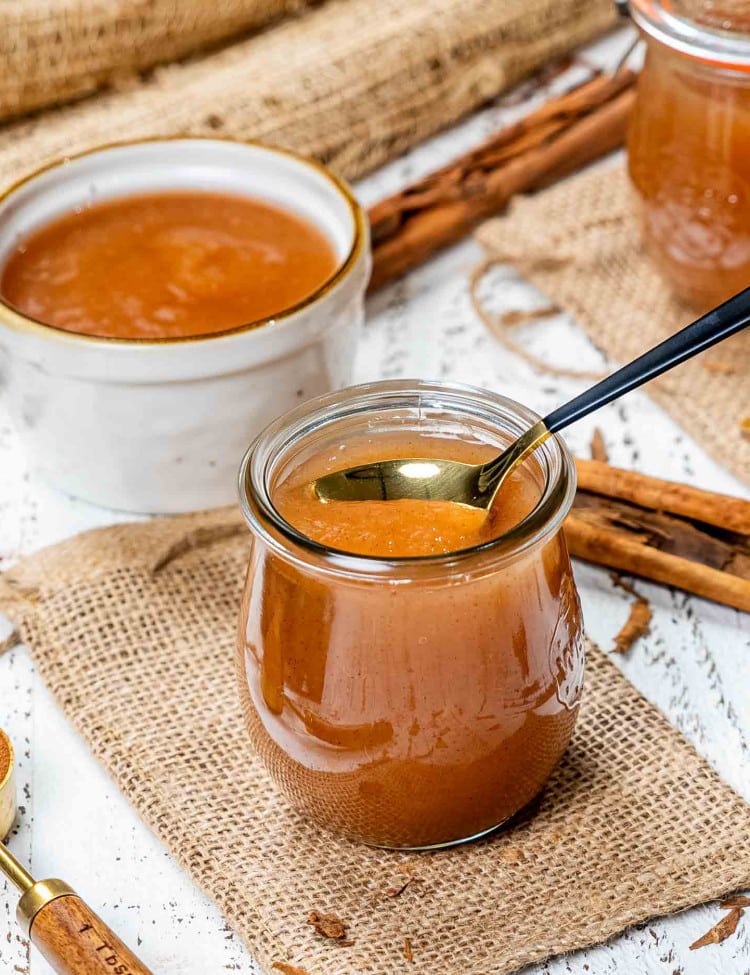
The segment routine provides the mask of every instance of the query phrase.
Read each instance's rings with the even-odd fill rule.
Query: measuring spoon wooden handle
[[[58,975],[148,975],[153,974],[87,905],[74,893],[54,898],[38,910],[33,919],[30,930],[31,940]]]

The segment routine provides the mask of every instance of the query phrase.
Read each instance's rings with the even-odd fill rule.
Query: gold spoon
[[[322,501],[351,501],[412,499],[452,501],[488,510],[504,481],[526,456],[553,434],[718,342],[750,325],[750,287],[735,296],[537,422],[494,459],[479,465],[429,458],[406,458],[387,460],[349,468],[323,476],[314,481],[314,491]]]

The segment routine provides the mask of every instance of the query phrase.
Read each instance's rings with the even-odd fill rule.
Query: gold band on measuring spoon
[[[19,924],[25,934],[29,935],[35,918],[39,912],[52,901],[60,897],[69,896],[76,896],[75,891],[63,881],[58,879],[49,879],[36,882],[24,892],[18,903],[16,913]]]

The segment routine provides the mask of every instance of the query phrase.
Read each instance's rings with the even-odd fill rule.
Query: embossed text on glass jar
[[[583,678],[583,650],[580,609],[561,526],[574,495],[574,469],[566,448],[554,437],[537,452],[532,464],[539,495],[535,508],[519,525],[501,537],[461,553],[437,557],[385,559],[337,553],[298,535],[273,507],[274,488],[299,464],[367,436],[373,445],[405,433],[502,446],[536,418],[514,402],[473,388],[413,382],[376,383],[312,401],[269,427],[247,454],[241,472],[241,501],[254,538],[239,631],[239,683],[244,712],[253,743],[275,780],[293,804],[321,825],[373,844],[397,847],[424,847],[459,842],[490,831],[537,795],[567,746],[576,719]]]

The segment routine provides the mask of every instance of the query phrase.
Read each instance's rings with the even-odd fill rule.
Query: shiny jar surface
[[[298,525],[320,535],[300,506],[299,490],[309,477],[376,455],[439,456],[476,461],[490,455],[528,424],[534,415],[511,401],[473,388],[398,382],[359,387],[306,404],[266,430],[246,456],[241,473],[241,501],[254,538],[239,627],[238,666],[240,694],[250,737],[272,776],[292,804],[322,826],[375,845],[420,848],[462,842],[496,828],[535,797],[567,747],[578,713],[584,666],[580,607],[560,525],[573,497],[575,474],[567,450],[554,438],[511,486],[509,505],[489,530],[473,517],[458,519],[458,534],[421,532],[418,511],[364,512],[359,549],[379,554],[355,555],[328,546],[353,539],[358,516],[322,544],[296,531]],[[398,555],[380,555],[378,536],[396,539]],[[462,552],[445,553],[440,549],[469,542]],[[440,510],[435,518],[445,528],[451,517]],[[427,555],[403,556],[404,547]]]
[[[707,5],[674,4],[674,8],[645,0],[634,0],[631,10],[646,39],[647,51],[628,134],[628,163],[639,206],[643,243],[676,297],[696,311],[706,311],[746,287],[750,278],[750,71],[743,55],[750,57],[750,41],[745,20],[719,18],[718,4],[709,19]],[[716,29],[717,22],[731,29]]]

